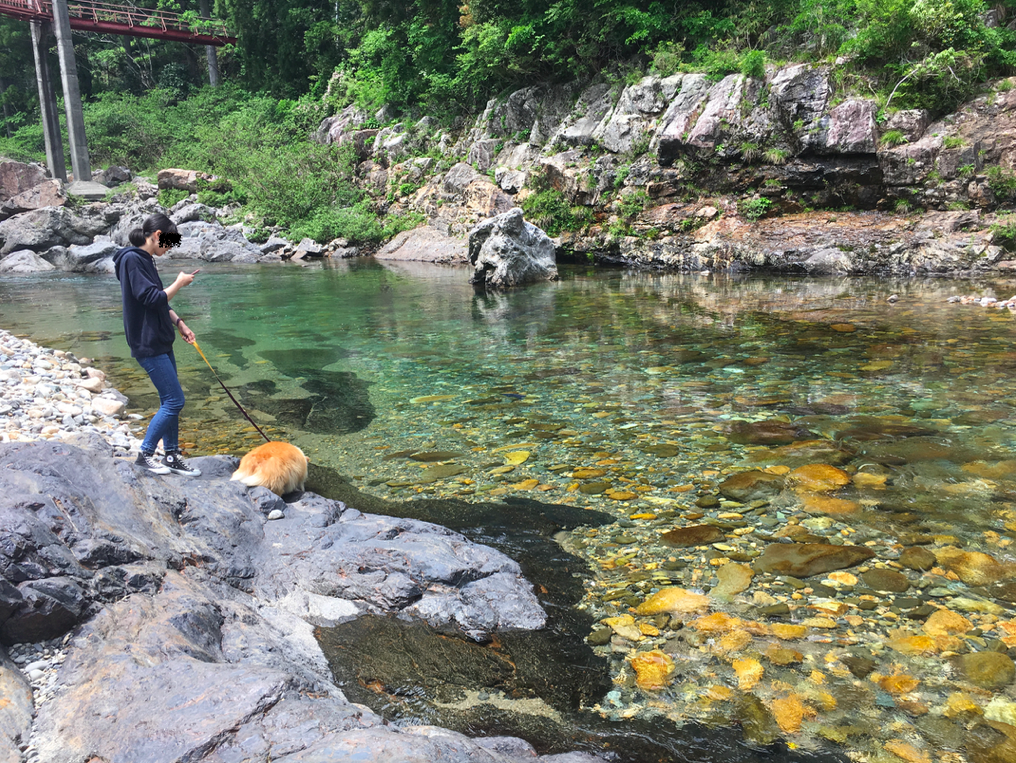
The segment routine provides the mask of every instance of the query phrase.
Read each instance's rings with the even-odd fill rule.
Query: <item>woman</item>
[[[172,346],[175,339],[174,326],[186,342],[194,343],[195,335],[169,306],[169,301],[184,287],[191,284],[197,271],[187,273],[181,272],[168,288],[164,288],[153,257],[161,256],[180,243],[180,236],[174,223],[165,214],[155,214],[145,220],[141,228],[134,228],[129,235],[131,245],[120,250],[114,255],[115,273],[121,284],[125,334],[133,356],[149,375],[160,396],[160,407],[150,422],[136,464],[155,474],[175,473],[195,477],[201,475],[199,470],[185,463],[180,454],[178,439],[179,415],[186,401],[178,379]],[[161,460],[156,458],[155,451],[161,439],[165,455]]]

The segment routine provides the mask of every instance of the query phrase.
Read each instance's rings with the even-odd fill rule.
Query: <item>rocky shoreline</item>
[[[362,514],[343,504],[307,492],[289,504],[263,489],[249,490],[227,480],[237,460],[221,456],[195,459],[205,474],[198,480],[147,475],[123,457],[137,444],[126,425],[94,402],[115,397],[101,388],[101,377],[71,355],[49,351],[2,332],[0,346],[5,432],[0,448],[1,536],[0,639],[5,645],[0,673],[8,703],[0,708],[0,758],[6,761],[253,761],[351,760],[360,756],[406,760],[511,762],[538,759],[530,744],[511,738],[476,739],[432,726],[392,726],[363,706],[350,703],[339,689],[313,635],[313,627],[348,622],[363,614],[395,615],[482,639],[505,629],[542,627],[546,616],[516,563],[502,554],[427,522]],[[600,758],[579,752],[539,757],[557,763],[586,763]],[[81,392],[83,384],[97,389],[90,401]]]

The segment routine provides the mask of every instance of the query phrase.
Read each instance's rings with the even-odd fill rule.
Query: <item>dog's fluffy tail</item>
[[[251,451],[242,458],[238,468],[230,478],[249,487],[263,486],[280,496],[296,490],[303,490],[306,481],[308,459],[299,448],[288,443],[272,441],[260,446]]]

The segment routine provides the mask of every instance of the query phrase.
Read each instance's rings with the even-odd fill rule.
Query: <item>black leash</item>
[[[195,340],[192,344],[206,363],[221,387],[247,420],[248,420],[268,443],[272,441],[253,420],[242,406],[224,384],[215,371]]]

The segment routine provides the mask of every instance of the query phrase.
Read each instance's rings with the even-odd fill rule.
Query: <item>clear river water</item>
[[[846,755],[871,761],[971,761],[992,744],[979,719],[1016,721],[1009,664],[989,662],[1015,646],[1012,532],[1016,527],[1016,357],[1014,317],[1008,311],[947,303],[949,295],[1016,293],[1014,281],[806,279],[641,273],[563,266],[561,280],[505,294],[474,294],[465,268],[362,260],[299,266],[201,265],[202,273],[173,301],[221,378],[270,436],[300,445],[333,493],[370,511],[404,508],[505,548],[535,528],[544,542],[521,549],[560,625],[557,634],[599,678],[555,695],[529,681],[484,676],[460,681],[400,673],[337,675],[353,696],[395,719],[443,723],[476,733],[522,733],[544,751],[580,746],[611,751],[621,760],[779,760]],[[45,274],[0,280],[0,326],[41,344],[93,359],[146,419],[159,404],[146,375],[131,359],[123,337],[118,284],[113,277]],[[178,341],[175,352],[187,399],[180,434],[190,455],[241,454],[262,440],[240,416],[194,350]],[[874,555],[850,566],[762,571],[752,564],[770,545],[795,543],[868,548]],[[383,623],[367,633],[322,633],[322,642],[377,663],[379,643],[409,643]],[[701,597],[643,607],[663,588]],[[556,670],[546,644],[529,652],[544,672]],[[163,262],[167,284],[183,265]],[[375,654],[355,652],[353,643],[375,643]],[[434,689],[394,691],[398,681]]]

